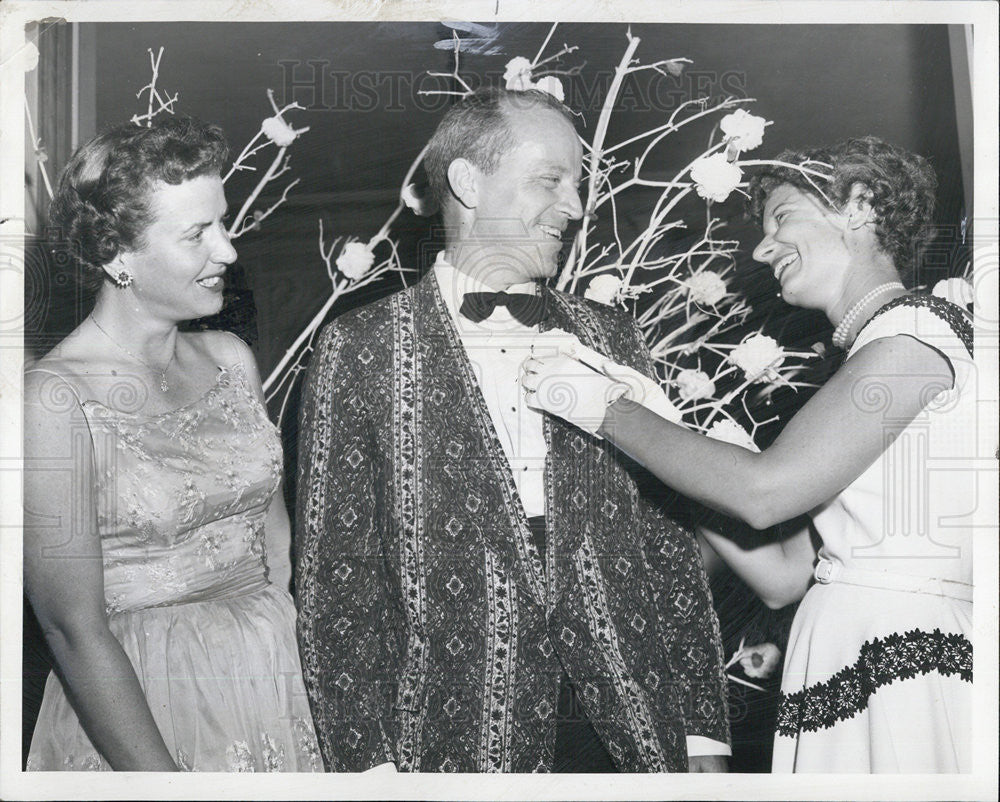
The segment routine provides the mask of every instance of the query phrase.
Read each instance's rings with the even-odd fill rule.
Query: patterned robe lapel
[[[478,440],[486,459],[474,467],[476,481],[470,482],[470,486],[494,486],[500,489],[501,502],[500,519],[488,521],[480,528],[486,544],[500,564],[537,603],[545,605],[545,585],[541,558],[531,538],[526,515],[502,446],[497,436],[480,386],[433,275],[429,273],[414,290],[414,324],[418,348],[426,369],[438,371],[454,389],[454,432],[459,440]]]
[[[545,473],[546,505],[549,512],[546,522],[546,577],[548,581],[547,609],[550,613],[568,585],[557,576],[556,565],[557,556],[577,555],[583,545],[584,527],[567,526],[558,513],[568,498],[569,504],[579,509],[610,501],[595,496],[592,482],[595,475],[602,475],[608,470],[609,448],[604,442],[550,415],[545,415],[544,431],[548,456]],[[590,315],[586,307],[569,304],[562,296],[543,287],[548,296],[548,315],[541,325],[541,330],[561,329],[577,336],[584,345],[606,354],[614,351],[603,326]],[[594,510],[593,516],[600,515],[600,510]]]

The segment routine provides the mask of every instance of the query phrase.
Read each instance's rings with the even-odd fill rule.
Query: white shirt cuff
[[[693,735],[687,735],[686,738],[688,757],[714,755],[720,755],[731,756],[732,752],[731,747],[725,743],[714,740],[703,736]]]

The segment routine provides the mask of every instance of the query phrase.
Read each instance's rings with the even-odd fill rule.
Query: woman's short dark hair
[[[502,157],[512,148],[516,141],[511,128],[508,112],[526,109],[549,109],[561,115],[573,126],[574,121],[571,111],[551,94],[538,90],[515,91],[491,87],[476,92],[460,100],[447,111],[437,127],[428,144],[424,159],[424,167],[433,199],[442,207],[449,196],[448,168],[455,159],[464,158],[488,175],[495,171]]]
[[[175,185],[198,176],[219,175],[228,158],[229,150],[221,127],[194,118],[170,116],[153,122],[148,128],[127,124],[114,127],[93,138],[74,153],[64,170],[49,210],[50,237],[58,247],[67,247],[80,266],[80,278],[85,287],[95,291],[107,277],[102,267],[110,262],[123,250],[136,250],[144,247],[144,233],[153,220],[148,197],[153,184],[157,181]]]
[[[929,238],[929,225],[933,217],[937,180],[932,167],[926,159],[875,137],[850,138],[833,146],[801,150],[785,150],[776,159],[794,165],[810,162],[821,163],[804,165],[822,173],[833,174],[829,182],[812,175],[807,176],[793,167],[765,166],[753,175],[749,184],[749,212],[759,225],[768,194],[781,184],[789,184],[825,203],[824,194],[834,203],[842,206],[849,200],[853,185],[861,183],[871,192],[870,203],[876,215],[876,233],[880,244],[901,272],[907,273],[912,269],[920,245]]]

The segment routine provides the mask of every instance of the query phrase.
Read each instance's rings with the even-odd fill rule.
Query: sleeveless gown
[[[823,542],[814,584],[805,595],[792,624],[783,675],[773,760],[774,772],[946,773],[971,771],[972,661],[972,513],[976,509],[977,475],[968,460],[979,453],[971,325],[960,308],[931,296],[904,296],[883,306],[861,331],[846,360],[866,344],[881,337],[910,336],[945,355],[955,375],[955,386],[939,393],[910,424],[885,419],[887,447],[877,460],[839,495],[810,513]],[[887,409],[889,387],[874,381],[855,387],[855,402],[877,414]]]
[[[103,552],[106,609],[110,628],[130,658],[163,739],[182,771],[322,771],[322,766],[303,683],[295,636],[295,607],[288,592],[268,582],[264,548],[264,516],[281,480],[282,460],[279,436],[247,381],[241,365],[221,369],[214,386],[195,402],[152,418],[130,414],[87,400],[79,405],[93,443],[97,477],[98,524]],[[28,770],[111,770],[84,732],[54,672],[48,678],[28,758]],[[111,401],[118,407],[127,406],[130,399],[123,396]]]

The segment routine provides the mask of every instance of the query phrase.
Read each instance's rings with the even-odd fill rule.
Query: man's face
[[[515,145],[501,159],[495,171],[489,175],[476,170],[477,196],[469,239],[477,247],[479,265],[472,265],[479,278],[498,288],[555,275],[564,234],[570,221],[580,219],[583,212],[578,190],[581,172],[582,149],[572,125],[556,111],[544,109],[508,110]]]

